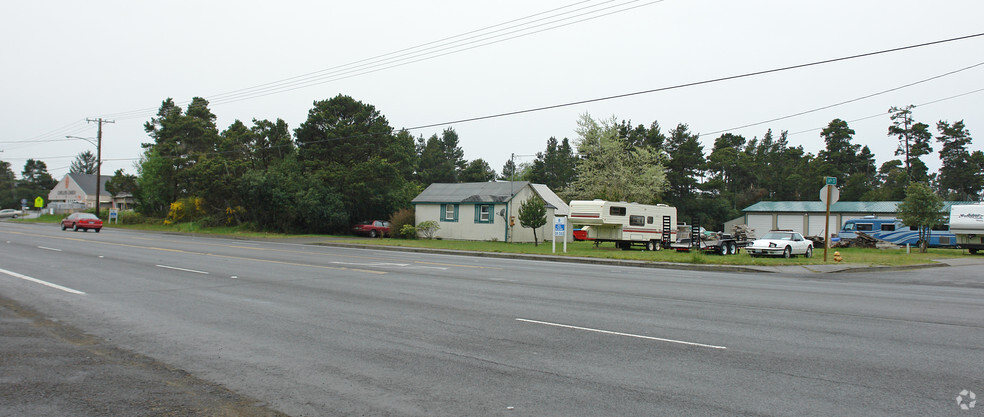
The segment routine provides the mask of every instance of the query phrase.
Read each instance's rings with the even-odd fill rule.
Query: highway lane
[[[918,285],[920,272],[806,277],[646,269],[279,244],[107,230],[100,234],[63,232],[51,225],[0,224],[0,269],[85,292],[82,296],[0,273],[0,293],[103,338],[264,401],[291,415],[357,414],[430,415],[647,415],[670,414],[729,415],[948,415],[959,411],[953,400],[961,389],[982,391],[984,290],[972,286]],[[969,275],[971,268],[948,268],[939,274]]]

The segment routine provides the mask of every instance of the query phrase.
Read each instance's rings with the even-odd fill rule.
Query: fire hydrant
[[[843,259],[839,251],[835,251],[833,255],[833,260],[836,262],[841,262]]]

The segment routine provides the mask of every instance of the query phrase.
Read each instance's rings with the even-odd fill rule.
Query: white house
[[[502,182],[462,183],[433,183],[413,200],[416,223],[432,220],[438,222],[440,227],[433,236],[444,239],[461,240],[523,242],[534,242],[533,229],[522,227],[518,219],[520,205],[533,195],[539,196],[545,203],[547,211],[547,223],[536,231],[536,237],[542,241],[549,241],[552,237],[555,217],[567,218],[569,211],[568,205],[544,184],[532,184],[526,181]],[[568,242],[574,238],[568,223]]]
[[[95,208],[96,192],[96,184],[97,176],[92,174],[68,173],[50,192],[47,199],[48,203],[75,203],[83,205],[88,209]],[[103,175],[101,179],[99,194],[100,209],[116,208],[123,209],[133,209],[133,196],[128,193],[112,196],[105,188],[107,181],[112,177]]]

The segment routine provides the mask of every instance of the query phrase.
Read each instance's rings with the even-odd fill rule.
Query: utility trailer
[[[622,202],[615,202],[596,199],[597,200],[575,200],[570,202],[570,222],[575,225],[581,225],[587,239],[595,241],[596,246],[603,242],[614,242],[617,248],[627,250],[634,246],[644,246],[647,250],[654,251],[669,247],[676,240],[677,234],[676,228],[677,212],[676,208],[664,204],[650,205]]]
[[[735,255],[739,253],[741,248],[748,246],[754,239],[753,230],[744,225],[735,225],[730,235],[723,232],[704,232],[697,223],[691,226],[683,225],[677,236],[687,236],[677,240],[671,247],[678,251],[687,252],[691,250],[699,250],[708,253],[714,253],[722,255]]]

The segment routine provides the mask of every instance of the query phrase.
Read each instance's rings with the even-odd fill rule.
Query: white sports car
[[[770,231],[761,238],[754,240],[752,244],[745,248],[752,257],[769,255],[787,258],[797,255],[802,255],[808,258],[812,257],[813,249],[813,241],[804,238],[800,233],[789,231]]]

